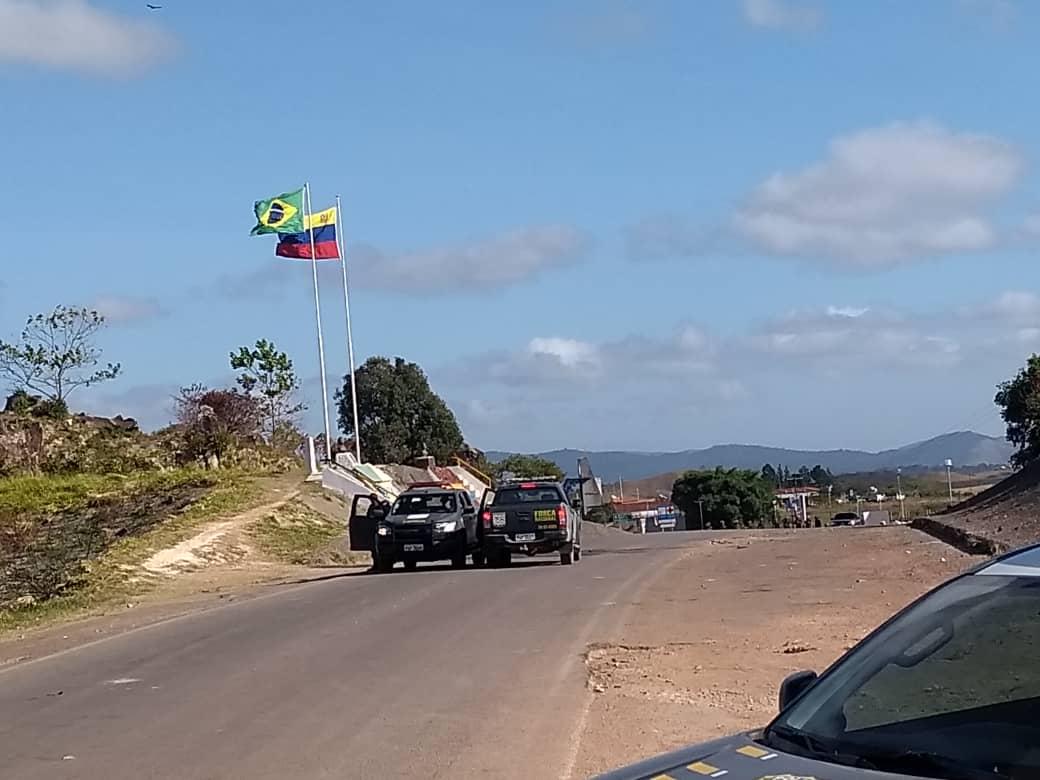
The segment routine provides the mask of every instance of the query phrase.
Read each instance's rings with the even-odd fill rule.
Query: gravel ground
[[[696,547],[640,595],[618,643],[592,647],[587,658],[589,683],[594,695],[574,777],[585,777],[678,746],[765,724],[775,712],[778,685],[787,673],[806,668],[823,669],[870,630],[923,592],[978,561],[910,528],[890,527],[807,531],[776,537],[728,538]]]

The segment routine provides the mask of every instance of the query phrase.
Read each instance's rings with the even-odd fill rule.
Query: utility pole
[[[946,459],[945,464],[948,480],[948,490],[949,500],[952,504],[953,500],[952,477],[952,459]]]
[[[697,500],[699,511],[699,530],[703,531],[704,529],[703,504],[703,500]]]
[[[900,516],[901,522],[905,522],[905,514],[904,495],[901,486],[901,467],[897,471],[897,497],[900,503]]]

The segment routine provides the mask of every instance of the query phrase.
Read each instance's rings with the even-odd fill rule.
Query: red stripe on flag
[[[311,247],[309,242],[303,243],[296,243],[282,242],[276,246],[276,256],[292,259],[298,259],[311,260]],[[319,260],[340,258],[336,241],[329,242],[319,242],[315,244],[315,258]]]

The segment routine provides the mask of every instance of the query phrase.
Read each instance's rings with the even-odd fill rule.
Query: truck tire
[[[386,556],[377,556],[374,562],[374,571],[378,573],[387,573],[391,572],[394,566],[394,559]]]
[[[485,553],[481,550],[477,550],[472,553],[472,560],[474,568],[481,568],[485,566],[486,562],[486,558]]]
[[[404,561],[404,568],[409,571],[414,571],[417,567],[417,561],[414,559],[408,559]]]
[[[560,559],[561,565],[570,565],[574,562],[575,558],[573,548],[567,550],[560,553]]]

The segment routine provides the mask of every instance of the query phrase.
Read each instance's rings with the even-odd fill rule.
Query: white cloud
[[[530,355],[538,357],[547,357],[556,361],[564,368],[577,370],[582,369],[597,369],[600,361],[597,349],[593,344],[577,340],[555,337],[536,337],[530,341],[527,347],[527,351]]]
[[[804,32],[813,30],[819,27],[823,20],[823,15],[819,8],[805,3],[792,2],[791,0],[743,0],[742,7],[745,20],[754,27]]]
[[[649,381],[664,381],[695,377],[707,384],[724,381],[728,378],[715,376],[717,346],[710,334],[695,325],[683,324],[668,336],[657,338],[635,335],[617,340],[597,343],[559,336],[535,337],[520,349],[499,351],[468,360],[463,368],[454,368],[445,374],[465,378],[466,383],[487,383],[510,387],[536,388],[555,394],[569,395],[576,391],[586,392],[601,386],[637,386]],[[733,385],[728,385],[718,394],[733,397]]]
[[[1010,291],[970,305],[928,311],[911,306],[901,310],[846,302],[790,312],[730,334],[717,333],[683,322],[669,332],[603,340],[556,335],[534,338],[511,350],[475,356],[433,371],[460,409],[460,418],[478,434],[474,441],[509,447],[593,446],[588,437],[598,437],[600,450],[672,440],[677,448],[728,441],[768,441],[766,431],[777,431],[778,442],[790,447],[792,433],[807,425],[819,432],[818,408],[826,408],[841,425],[830,441],[839,448],[881,431],[885,447],[947,430],[980,427],[982,418],[997,420],[991,404],[994,386],[1015,371],[1030,351],[1040,348],[1040,294]],[[872,408],[888,408],[884,421],[861,412]]]
[[[830,305],[826,309],[827,316],[832,317],[858,318],[869,312],[869,307],[836,306]]]
[[[876,268],[936,255],[986,249],[996,244],[996,231],[986,215],[986,208],[1016,185],[1025,166],[1021,153],[1008,143],[994,137],[954,132],[931,122],[899,122],[837,138],[830,144],[827,158],[800,171],[774,174],[755,190],[735,218],[735,229],[760,249],[774,254],[822,257],[835,264],[861,268]]]
[[[589,245],[586,236],[576,229],[566,226],[542,226],[514,230],[484,239],[450,246],[414,251],[387,252],[366,245],[348,249],[356,279],[364,286],[420,294],[435,292],[468,292],[506,287],[527,281],[548,271],[574,264],[580,260]]]
[[[98,311],[112,324],[129,324],[159,317],[165,313],[162,307],[156,299],[114,295],[103,295],[96,298],[88,304],[88,308]]]
[[[957,338],[926,318],[911,318],[895,312],[872,311],[866,308],[852,310],[860,313],[851,316],[835,312],[834,306],[822,311],[796,312],[766,323],[746,338],[745,343],[753,350],[776,359],[823,366],[858,365],[868,369],[893,366],[931,368],[955,365],[961,360],[961,344]]]
[[[174,47],[171,37],[153,24],[98,9],[85,0],[0,0],[0,61],[23,63],[57,69],[84,71],[112,75],[134,75],[170,55]]]

